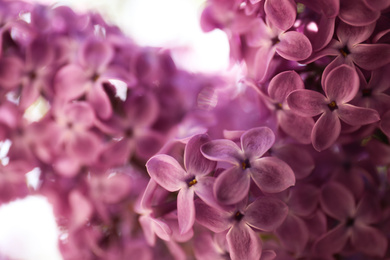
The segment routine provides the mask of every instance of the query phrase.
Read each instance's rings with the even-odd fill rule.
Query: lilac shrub
[[[66,6],[53,7],[16,1],[0,0],[0,145],[7,153],[0,158],[0,204],[35,194],[46,196],[52,205],[60,232],[58,243],[63,259],[146,259],[319,260],[390,259],[389,239],[390,235],[390,98],[389,94],[390,46],[390,0],[207,0],[199,20],[203,31],[223,30],[228,36],[232,69],[225,73],[210,75],[189,72],[177,67],[168,49],[139,46],[116,27],[107,23],[96,13],[77,14]],[[26,182],[26,174],[32,171],[39,172],[38,185]]]

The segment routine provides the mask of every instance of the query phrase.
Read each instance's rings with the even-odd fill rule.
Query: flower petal
[[[327,76],[324,83],[324,90],[326,94],[330,101],[336,101],[337,104],[345,103],[353,99],[356,95],[359,89],[359,78],[356,70],[346,65],[340,65],[331,71]]]
[[[368,7],[364,4],[363,0],[344,0],[340,1],[340,5],[339,18],[346,23],[355,26],[361,26],[368,25],[376,21],[380,17],[380,12],[372,9]]]
[[[342,221],[346,220],[350,217],[354,216],[355,212],[355,201],[352,193],[348,190],[342,185],[335,182],[329,182],[322,188],[320,196],[320,201],[322,208],[326,214],[338,220]]]
[[[361,225],[355,225],[352,232],[351,236],[351,240],[352,244],[355,248],[355,249],[368,255],[383,258],[386,252],[387,247],[388,243],[386,236],[379,230],[375,228],[369,226]]]
[[[180,230],[180,234],[184,234],[188,232],[192,227],[195,221],[195,216],[194,195],[194,190],[190,188],[185,187],[181,189],[180,188],[177,199],[177,209],[178,221]]]
[[[184,156],[184,164],[188,173],[192,175],[192,174],[196,176],[200,176],[208,174],[214,170],[216,166],[216,161],[211,161],[205,158],[202,154],[200,148],[202,145],[210,141],[209,136],[205,134],[201,134],[192,137],[188,142],[185,149]]]
[[[252,178],[256,184],[263,192],[272,193],[280,192],[295,184],[295,176],[290,166],[283,161],[277,158],[273,157],[264,157],[266,158],[261,158],[255,161],[251,162],[252,166],[249,170],[250,170]]]
[[[289,251],[296,253],[299,253],[303,251],[309,239],[309,233],[308,229],[306,225],[302,219],[292,214],[288,214],[285,220],[281,225],[281,226],[277,228],[275,232],[279,238],[284,248],[285,248]]]
[[[69,65],[65,66],[58,71],[55,77],[55,81],[54,85],[56,94],[62,99],[67,100],[77,98],[83,95],[88,87],[88,84],[92,84],[88,77],[88,75],[84,72],[83,68],[78,65],[74,64]]]
[[[298,185],[290,189],[290,198],[288,202],[289,207],[291,212],[298,216],[306,217],[312,214],[316,209],[318,205],[319,197],[320,192],[318,188],[313,185],[305,183],[301,183]]]
[[[214,140],[207,143],[201,146],[201,151],[204,156],[210,160],[217,161],[222,161],[227,162],[238,165],[238,164],[243,157],[242,154],[241,150],[239,148],[233,141],[220,139],[221,140]]]
[[[293,144],[285,144],[287,145],[278,146],[273,148],[273,155],[277,157],[287,163],[292,169],[297,179],[302,179],[308,176],[312,172],[315,167],[315,163],[311,154],[305,149],[301,146]]]
[[[215,182],[214,187],[214,194],[216,199],[223,204],[234,204],[244,199],[248,194],[250,183],[250,175],[248,170],[243,170],[239,167],[233,167],[226,170],[218,176]]]
[[[363,42],[369,38],[371,36],[373,31],[375,27],[375,23],[365,26],[352,26],[348,24],[344,23],[340,23],[337,28],[337,35],[341,43],[350,47]]]
[[[75,158],[84,164],[90,164],[95,162],[100,152],[101,146],[101,142],[98,137],[98,136],[93,133],[89,131],[84,131],[73,135],[73,138],[70,139],[68,145],[69,150],[68,153]]]
[[[178,190],[183,186],[186,173],[179,163],[172,157],[164,154],[160,154],[154,156],[147,161],[146,167],[149,174],[157,183],[167,190],[172,192]]]
[[[261,243],[260,238],[251,228],[242,222],[234,225],[229,231],[226,236],[230,251],[230,256],[232,260],[255,259],[259,259],[261,255],[261,251],[262,247]]]
[[[243,219],[247,224],[255,228],[268,232],[273,231],[282,224],[286,217],[288,213],[288,208],[286,204],[280,200],[272,197],[260,197],[250,204],[245,211],[245,215]]]
[[[102,85],[100,83],[96,83],[91,90],[87,92],[87,99],[88,101],[94,109],[96,113],[96,115],[103,119],[107,119],[112,115],[113,111],[110,100],[107,94],[104,90]]]
[[[90,39],[85,41],[83,45],[81,46],[80,63],[87,68],[91,69],[95,72],[99,72],[103,69],[106,68],[109,63],[112,59],[114,55],[114,51],[111,45],[106,41],[98,40],[94,39]]]
[[[310,42],[308,38],[304,34],[294,31],[289,31],[284,33],[279,36],[280,42],[276,46],[276,51],[279,55],[288,60],[295,61],[303,60],[309,58],[312,53],[312,47]]]
[[[337,113],[329,112],[325,112],[317,121],[314,126],[312,132],[312,143],[314,148],[318,151],[322,151],[330,147],[336,140],[339,136],[341,131],[341,124],[339,119]]]
[[[380,119],[378,112],[376,110],[368,108],[364,108],[346,104],[345,104],[338,106],[337,113],[341,120],[348,124],[353,126],[357,126],[369,124],[379,121]]]
[[[330,256],[342,250],[348,240],[347,229],[347,228],[342,224],[324,234],[318,238],[313,247],[313,252],[314,250],[315,254],[322,257],[326,256]]]
[[[277,113],[278,120],[280,127],[284,132],[298,141],[303,144],[311,144],[311,133],[314,126],[314,122],[313,118],[309,117],[302,117],[297,115],[290,111],[281,111]]]
[[[203,201],[199,200],[195,200],[196,216],[196,221],[207,228],[216,233],[219,233],[223,231],[228,229],[231,225],[229,218],[232,217],[228,213],[228,212],[218,209],[217,209],[206,204]]]
[[[282,30],[285,31],[292,27],[295,21],[296,17],[296,10],[297,8],[295,2],[290,0],[266,0],[264,6],[264,10],[268,19],[277,27]]]
[[[90,105],[86,102],[81,101],[79,102],[68,103],[63,107],[63,111],[65,118],[66,116],[66,120],[70,122],[74,125],[83,129],[87,129],[93,126],[95,119],[95,115],[93,110]]]
[[[271,129],[267,127],[260,127],[256,128],[253,128],[245,132],[241,137],[241,142],[242,150],[244,151],[246,158],[255,159],[259,158],[266,152],[271,148],[275,141],[275,135]]]
[[[304,84],[302,79],[297,72],[293,71],[285,71],[283,72],[278,74],[272,78],[269,84],[268,89],[269,96],[274,100],[278,102],[283,103],[287,97],[290,92],[297,89],[304,89]]]
[[[383,66],[390,62],[390,44],[358,44],[351,48],[350,49],[350,56],[357,65],[362,68],[370,71],[378,69]]]
[[[216,208],[220,207],[219,206],[215,197],[214,198],[213,186],[214,188],[215,179],[214,177],[206,176],[202,176],[197,179],[197,183],[193,187],[194,190],[197,196],[203,201],[207,204]]]
[[[1,87],[7,89],[11,89],[17,86],[21,81],[22,80],[24,64],[23,63],[19,58],[13,57],[7,57],[2,56],[0,62],[0,83]]]
[[[296,90],[292,92],[288,95],[287,100],[288,105],[292,111],[298,115],[305,117],[312,117],[324,112],[325,108],[326,108],[327,100],[325,96],[316,91],[303,89],[304,90]]]

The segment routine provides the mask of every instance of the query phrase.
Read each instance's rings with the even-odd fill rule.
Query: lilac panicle
[[[196,259],[315,260],[390,259],[388,246],[390,230],[389,198],[390,154],[389,69],[390,59],[389,0],[206,0],[199,23],[204,31],[218,29],[224,32],[229,43],[231,67],[220,73],[201,74],[187,71],[180,67],[176,47],[141,47],[95,12],[77,13],[67,6],[49,6],[18,1],[1,0],[0,9],[0,205],[31,195],[44,195],[52,205],[59,229],[58,243],[63,259],[70,259]],[[1,258],[13,258],[0,252]]]

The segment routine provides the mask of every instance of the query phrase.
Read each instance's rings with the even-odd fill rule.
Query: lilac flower
[[[233,164],[234,166],[224,171],[217,179],[214,186],[215,197],[221,202],[225,204],[233,204],[242,200],[248,194],[251,178],[262,191],[270,193],[274,193],[282,191],[295,184],[295,177],[293,172],[287,164],[278,158],[270,157],[262,157],[267,150],[271,148],[275,140],[272,130],[266,127],[253,128],[245,132],[241,137],[241,149],[233,142],[229,140],[214,140],[209,142],[201,147],[202,154],[210,160],[227,162]]]
[[[216,163],[204,158],[200,151],[200,146],[209,141],[208,135],[196,135],[189,140],[186,146],[184,154],[184,169],[176,159],[168,155],[161,154],[153,156],[146,164],[147,170],[151,177],[160,185],[167,190],[172,192],[179,191],[177,201],[178,217],[179,225],[181,233],[186,233],[191,229],[195,221],[195,209],[193,200],[196,193],[204,201],[212,203],[214,199],[211,190],[213,183],[213,178],[206,176],[214,170]]]
[[[323,186],[320,199],[323,210],[331,217],[340,221],[339,224],[318,238],[314,246],[315,252],[320,255],[330,255],[341,251],[349,240],[354,249],[370,256],[384,257],[387,246],[387,239],[381,231],[371,225],[377,223],[380,219],[380,208],[377,200],[368,195],[363,197],[356,206],[353,195],[341,185],[335,182],[331,182]]]
[[[386,91],[390,86],[386,83],[389,81],[388,78],[390,74],[390,65],[387,65],[371,72],[371,76],[368,82],[365,79],[360,70],[357,70],[360,77],[360,86],[359,95],[357,95],[353,101],[353,104],[363,107],[371,108],[376,110],[381,115],[386,111],[388,111],[390,102],[390,98]]]
[[[253,47],[255,51],[255,55],[252,57],[253,53],[247,55],[246,59],[250,72],[249,74],[254,78],[260,81],[264,80],[269,68],[269,66],[275,54],[278,53],[283,58],[292,61],[297,61],[306,59],[312,54],[312,47],[310,41],[304,34],[294,31],[286,31],[290,28],[280,29],[267,20],[265,22],[261,19],[256,19],[249,32],[245,34],[248,46]]]
[[[270,109],[274,111],[276,118],[281,129],[287,134],[291,136],[300,142],[308,145],[311,142],[310,137],[311,131],[314,125],[314,120],[311,118],[298,116],[290,111],[287,104],[286,97],[293,91],[299,89],[304,89],[304,85],[302,80],[298,74],[294,71],[285,71],[278,74],[271,79],[268,88],[269,99],[267,96],[265,98]]]
[[[323,84],[328,75],[333,69],[342,64],[346,64],[354,67],[355,64],[360,67],[366,70],[375,70],[390,62],[390,45],[381,43],[371,44],[364,43],[371,35],[376,24],[371,24],[358,27],[349,25],[345,23],[340,23],[337,28],[336,33],[338,40],[333,39],[327,47],[315,53],[304,62],[309,63],[322,57],[327,56],[337,56],[330,64],[328,64],[322,75],[322,84]]]
[[[261,243],[259,237],[252,228],[259,229],[265,231],[272,231],[282,223],[286,216],[288,210],[286,205],[281,201],[275,198],[269,197],[260,197],[246,207],[241,203],[235,207],[227,211],[218,210],[209,206],[198,200],[195,205],[197,211],[196,220],[209,229],[217,233],[228,230],[226,237],[227,243],[229,247],[230,256],[232,260],[243,259],[259,259],[261,255],[262,249]]]
[[[375,110],[371,109],[358,107],[348,104],[355,96],[359,87],[359,81],[357,73],[353,69],[346,65],[341,65],[330,72],[323,86],[325,96],[317,92],[310,90],[294,90],[287,98],[288,104],[292,111],[302,116],[311,117],[321,115],[314,125],[311,137],[314,148],[319,151],[329,148],[336,140],[339,137],[341,129],[340,119],[349,125],[358,126],[374,123],[379,120],[379,115]]]
[[[118,79],[126,82],[128,79],[123,68],[115,66],[110,64],[115,53],[112,45],[106,41],[100,39],[92,38],[85,41],[80,47],[79,63],[75,63],[69,64],[61,68],[57,73],[55,77],[55,93],[63,100],[68,101],[80,98],[84,96],[94,109],[96,113],[100,118],[105,119],[109,118],[112,114],[112,109],[109,98],[103,87],[103,83],[109,79]]]

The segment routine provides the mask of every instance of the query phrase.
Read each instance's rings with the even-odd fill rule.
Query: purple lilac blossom
[[[63,259],[168,259],[330,260],[390,259],[390,108],[389,104],[390,32],[390,0],[206,0],[199,22],[204,31],[221,30],[226,34],[230,45],[231,70],[209,75],[185,71],[176,65],[168,48],[142,47],[94,12],[77,13],[68,7],[26,3],[22,1],[0,0],[0,205],[31,195],[44,195],[52,205],[60,233],[58,243]],[[31,172],[38,172],[37,186],[25,181]],[[38,118],[30,115],[36,110],[40,111]]]

